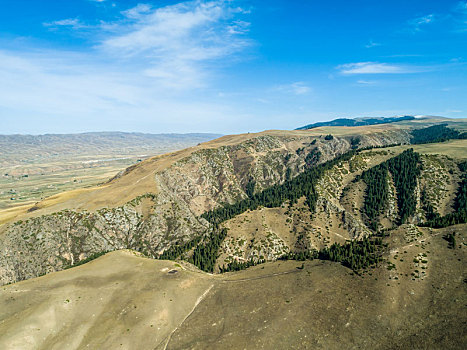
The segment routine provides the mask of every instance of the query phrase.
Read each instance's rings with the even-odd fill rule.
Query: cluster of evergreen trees
[[[319,149],[318,148],[314,148],[309,152],[305,158],[305,161],[306,165],[308,168],[316,164],[320,161],[322,155]]]
[[[413,144],[429,143],[442,142],[451,139],[467,139],[467,133],[461,133],[458,131],[451,128],[447,127],[447,124],[441,124],[439,125],[434,125],[426,128],[413,130],[411,133],[412,137],[411,142]]]
[[[198,244],[194,251],[192,256],[189,260],[190,262],[202,270],[213,273],[215,265],[218,256],[218,251],[220,246],[222,242],[225,238],[227,234],[227,229],[225,228],[212,231],[208,240],[202,244]]]
[[[200,216],[215,225],[217,225],[238,215],[248,210],[254,210],[261,206],[272,208],[281,206],[284,202],[288,201],[292,204],[296,203],[300,197],[306,196],[309,207],[312,212],[314,211],[317,198],[315,187],[321,176],[328,170],[340,162],[349,160],[357,152],[352,150],[327,162],[308,169],[294,178],[287,180],[282,184],[277,184],[238,202],[233,204],[227,204],[221,207],[207,212]]]
[[[255,187],[256,183],[254,179],[250,179],[246,186],[246,193],[249,198],[251,198],[254,194]]]
[[[382,261],[382,251],[383,243],[381,237],[375,237],[372,239],[366,237],[361,241],[353,240],[343,245],[335,243],[328,248],[325,248],[319,251],[318,259],[339,262],[355,271],[359,271],[368,267],[373,266]]]
[[[209,236],[205,238],[203,243],[201,244],[202,236],[196,237],[185,243],[178,242],[158,256],[158,259],[165,260],[175,260],[183,256],[187,252],[193,248],[195,248],[193,252],[192,257],[188,259],[188,261],[202,270],[208,272],[213,272],[216,261],[218,257],[218,251],[221,244],[227,234],[227,229],[224,228],[220,229],[216,227],[210,234]]]
[[[373,230],[377,230],[379,224],[378,220],[379,216],[383,211],[386,206],[388,197],[388,167],[386,162],[385,162],[362,173],[361,178],[367,185],[364,202],[363,210],[368,219],[368,226]]]
[[[318,259],[339,262],[353,270],[358,271],[377,264],[382,261],[382,251],[384,247],[382,238],[378,236],[370,237],[365,237],[362,241],[354,240],[350,241],[343,245],[335,243],[328,248],[324,248],[318,251],[313,249],[301,252],[290,252],[284,255],[279,259],[284,260],[298,260],[300,261]]]
[[[267,262],[264,259],[254,260],[251,258],[250,259],[244,262],[240,262],[235,260],[231,262],[225,266],[219,267],[220,271],[220,273],[243,270],[249,267],[258,265]]]
[[[433,210],[430,215],[431,216],[427,215],[427,222],[421,225],[423,226],[435,228],[441,228],[453,225],[467,222],[467,160],[458,165],[460,170],[462,173],[461,182],[460,182],[458,191],[456,195],[454,212],[443,216],[441,216]]]
[[[361,141],[361,138],[357,136],[358,137],[352,137],[350,140],[352,150],[353,149],[357,149]]]
[[[185,243],[179,242],[177,242],[168,249],[163,252],[158,258],[162,260],[174,260],[181,256],[181,255],[195,247],[197,245],[198,245],[201,240],[202,236],[198,236],[189,241]]]
[[[414,193],[417,183],[417,179],[420,174],[420,155],[409,148],[398,156],[387,161],[389,170],[392,174],[397,194],[397,199],[400,223],[402,224],[406,222],[408,218],[414,215],[416,208],[416,199]]]
[[[384,247],[383,242],[381,237],[375,236],[371,238],[367,237],[360,241],[353,240],[343,245],[335,243],[328,248],[324,248],[320,251],[313,249],[300,252],[289,252],[281,256],[278,260],[296,260],[301,261],[318,259],[323,260],[327,260],[341,263],[345,266],[357,272],[369,267],[377,264],[382,261],[382,251]],[[248,261],[242,262],[234,261],[220,268],[220,272],[239,271],[265,262],[265,260],[257,260],[249,259]]]
[[[420,171],[420,155],[410,148],[399,155],[388,160],[387,161],[364,172],[355,181],[362,179],[367,185],[363,210],[368,219],[369,227],[373,230],[378,230],[378,218],[385,208],[387,204],[389,190],[388,181],[388,176],[389,172],[392,174],[397,194],[397,199],[399,211],[399,220],[401,224],[406,222],[408,218],[414,214],[416,209],[416,199],[414,193]]]

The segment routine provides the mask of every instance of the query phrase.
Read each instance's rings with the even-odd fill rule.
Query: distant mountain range
[[[374,125],[381,124],[398,122],[403,121],[413,120],[416,118],[413,116],[396,116],[398,117],[393,117],[357,118],[352,119],[348,118],[341,118],[330,121],[313,123],[302,127],[297,128],[296,130],[306,130],[324,126],[347,126],[352,127],[359,126]]]
[[[130,155],[143,154],[154,155],[188,147],[217,138],[223,135],[206,133],[172,134],[158,134],[115,132],[89,132],[76,134],[14,135],[0,135],[0,164],[9,165],[22,164],[40,159],[41,162],[48,159],[58,159],[75,155],[83,156],[102,155]]]

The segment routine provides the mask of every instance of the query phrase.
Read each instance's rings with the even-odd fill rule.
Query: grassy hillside
[[[138,250],[155,259],[169,249],[197,240],[190,248],[173,257],[183,257],[210,271],[217,271],[231,263],[248,264],[289,256],[316,255],[310,253],[350,239],[362,239],[380,227],[389,229],[397,227],[401,200],[393,171],[388,178],[388,202],[373,225],[369,226],[366,214],[362,210],[367,190],[363,181],[355,181],[360,173],[403,152],[402,147],[359,152],[349,159],[333,160],[356,147],[377,147],[410,141],[405,129],[380,131],[381,125],[367,127],[367,134],[355,134],[361,127],[349,128],[355,133],[341,136],[336,129],[332,138],[318,128],[308,131],[268,131],[260,133],[227,136],[183,150],[151,158],[132,166],[103,185],[59,194],[35,204],[0,211],[0,220],[7,223],[0,227],[0,246],[6,253],[0,257],[0,279],[5,283],[16,281],[63,269],[97,253],[125,248]],[[437,155],[430,163],[424,155],[421,162],[427,166],[411,190],[416,208],[411,208],[407,223],[422,224],[430,205],[442,215],[451,213],[460,177],[456,161]],[[251,202],[248,197],[255,198],[255,207],[242,207],[221,224],[228,229],[226,236],[213,240],[213,227],[202,214],[229,203],[229,207]],[[309,179],[313,178],[308,186],[300,186],[300,179]],[[324,173],[307,174],[323,166]],[[297,181],[292,192],[290,181]]]
[[[254,349],[261,348],[294,349],[312,348],[333,349],[351,348],[394,349],[465,348],[466,265],[466,139],[410,146],[412,131],[425,128],[442,123],[463,132],[465,120],[414,120],[363,127],[319,127],[311,130],[277,131],[227,136],[185,149],[140,161],[101,185],[57,194],[36,203],[0,210],[0,283],[0,337],[0,348],[75,349],[95,348],[110,349]],[[242,271],[210,274],[200,271],[189,262],[211,273],[250,267]]]
[[[360,277],[338,263],[313,261],[303,263],[290,261],[269,263],[239,272],[213,276],[197,271],[191,265],[141,258],[128,251],[110,253],[83,266],[2,287],[0,295],[0,348],[69,349],[93,348],[110,349],[220,349],[256,348],[296,349],[310,348],[339,349],[353,347],[387,349],[430,348],[462,349],[467,341],[464,330],[467,319],[462,307],[465,303],[465,284],[462,267],[465,262],[466,224],[440,230],[422,229],[414,241],[403,232],[395,233],[388,241],[387,263]],[[453,250],[442,236],[453,231],[457,233],[457,247]]]

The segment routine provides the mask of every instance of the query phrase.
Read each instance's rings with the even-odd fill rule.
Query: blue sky
[[[237,1],[180,1],[44,0],[0,0],[0,133],[62,133],[111,130],[150,132],[203,132],[234,133],[272,129],[292,129],[309,123],[341,117],[411,115],[441,115],[451,117],[467,117],[467,1],[413,0],[307,1],[303,0]]]

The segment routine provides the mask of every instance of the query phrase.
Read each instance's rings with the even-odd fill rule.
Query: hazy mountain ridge
[[[323,122],[319,122],[300,127],[295,130],[307,130],[319,127],[326,126],[343,126],[352,127],[359,126],[376,125],[380,124],[400,122],[401,121],[413,120],[416,118],[413,116],[403,116],[399,117],[384,117],[374,118],[370,117],[360,118],[340,118],[329,121]]]
[[[58,159],[64,156],[75,155],[79,157],[106,154],[111,155],[134,154],[136,150],[142,155],[151,149],[151,154],[155,154],[183,148],[220,137],[222,135],[197,133],[187,134],[156,134],[113,132],[91,132],[93,133],[69,134],[22,135],[0,135],[0,164],[7,166],[24,163],[37,160]]]
[[[92,186],[106,181],[120,171],[137,162],[152,156],[190,147],[211,140],[220,136],[216,134],[154,134],[111,132],[97,132],[93,133],[69,134],[25,135],[0,135],[0,209],[9,208],[39,201],[45,198],[61,192]]]

